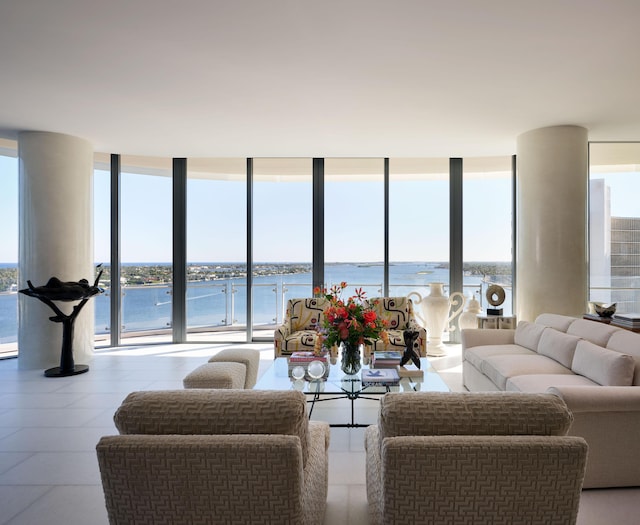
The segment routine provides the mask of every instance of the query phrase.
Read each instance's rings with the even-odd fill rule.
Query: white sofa
[[[463,379],[465,387],[471,391],[502,391],[536,393],[552,393],[562,398],[573,414],[574,420],[568,434],[584,437],[589,446],[587,469],[584,482],[584,488],[640,486],[640,335],[602,323],[554,314],[542,314],[532,323],[521,321],[515,330],[494,330],[470,329],[462,331]]]

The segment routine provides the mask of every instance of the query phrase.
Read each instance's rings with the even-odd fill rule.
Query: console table
[[[481,314],[477,316],[478,322],[478,328],[489,329],[516,329],[516,316],[488,315],[483,315]]]

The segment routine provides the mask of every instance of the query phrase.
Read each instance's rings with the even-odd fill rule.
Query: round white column
[[[96,274],[93,267],[93,155],[92,146],[85,140],[70,136],[46,132],[21,132],[18,141],[20,167],[19,172],[19,198],[20,208],[19,231],[19,289],[26,288],[28,279],[35,286],[44,285],[52,275],[63,281],[78,281],[85,277],[92,285]],[[37,299],[19,293],[18,359],[20,369],[49,368],[59,366],[62,346],[62,324],[50,321],[53,311]],[[94,345],[94,308],[90,299],[75,321],[73,349],[75,363],[82,364],[92,357]],[[77,302],[56,302],[64,313],[70,313]]]
[[[555,313],[573,316],[579,316],[586,311],[587,295],[587,232],[588,142],[587,129],[576,126],[555,126],[530,131],[519,136],[517,142],[517,242],[516,265],[516,311],[518,320],[533,321],[540,313]]]

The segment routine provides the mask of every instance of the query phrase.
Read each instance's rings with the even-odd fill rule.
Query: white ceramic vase
[[[473,329],[478,327],[478,323],[477,316],[482,313],[482,309],[480,303],[476,298],[474,293],[467,303],[467,307],[465,311],[459,316],[458,323],[460,329]]]
[[[422,321],[426,327],[428,336],[427,355],[432,356],[441,356],[445,355],[443,342],[443,333],[448,327],[449,321],[457,315],[464,306],[465,300],[464,296],[460,293],[456,292],[449,297],[444,293],[444,283],[438,282],[429,283],[430,293],[423,298],[418,292],[411,292],[408,296],[416,295],[422,311],[422,315],[416,314]],[[457,298],[461,301],[460,306],[450,315],[451,300]]]

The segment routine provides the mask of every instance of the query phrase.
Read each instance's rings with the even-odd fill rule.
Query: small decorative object
[[[322,379],[326,370],[325,365],[322,361],[315,360],[308,364],[307,373],[312,380],[317,380]]]
[[[344,300],[340,297],[347,285],[346,281],[338,285],[334,285],[330,290],[315,288],[314,293],[325,297],[331,303],[324,311],[322,325],[319,329],[319,336],[324,347],[330,349],[339,345],[342,347],[342,357],[341,366],[344,373],[350,375],[356,374],[361,369],[361,357],[360,346],[366,344],[371,344],[374,339],[380,338],[384,339],[387,335],[385,330],[386,322],[378,317],[372,305],[365,303],[365,292],[360,288],[355,290],[355,295]]]
[[[486,295],[487,301],[495,308],[487,308],[487,315],[497,315],[501,316],[503,313],[503,309],[498,307],[504,302],[505,298],[505,290],[500,286],[496,284],[492,284],[487,288]]]
[[[403,330],[403,337],[405,345],[405,350],[400,362],[400,366],[403,366],[410,361],[419,369],[421,366],[419,353],[416,349],[414,345],[419,336],[419,332],[414,330]]]
[[[418,299],[417,304],[420,304],[423,314],[421,315],[416,311],[416,316],[421,320],[427,329],[429,338],[427,351],[429,356],[441,356],[445,355],[444,348],[442,340],[444,331],[451,329],[448,325],[450,321],[458,315],[464,306],[465,300],[464,295],[459,292],[453,292],[449,298],[444,293],[444,283],[440,282],[429,283],[430,291],[430,295],[423,297],[417,292],[410,292],[408,296],[415,295]],[[461,304],[450,314],[450,308],[459,300]]]
[[[480,303],[476,298],[475,293],[467,303],[467,307],[465,311],[459,316],[458,321],[459,327],[462,331],[462,329],[473,329],[478,327],[478,321],[477,316],[482,313],[482,309]]]
[[[613,303],[607,306],[595,303],[594,304],[594,308],[597,315],[601,317],[608,318],[612,317],[616,311],[616,307],[617,303]]]
[[[305,368],[302,366],[296,366],[292,369],[291,373],[292,377],[296,380],[300,380],[304,378],[305,374]]]
[[[97,286],[102,273],[101,269],[92,287],[85,278],[77,282],[63,282],[52,276],[45,285],[36,287],[28,280],[28,288],[19,290],[21,294],[36,298],[51,308],[56,315],[49,318],[53,322],[62,323],[63,327],[62,345],[60,366],[45,370],[45,377],[64,377],[84,373],[89,370],[88,365],[75,365],[73,357],[73,333],[74,323],[81,310],[90,298],[105,291]],[[72,314],[64,314],[53,301],[61,301],[66,302],[81,301],[73,309]]]

